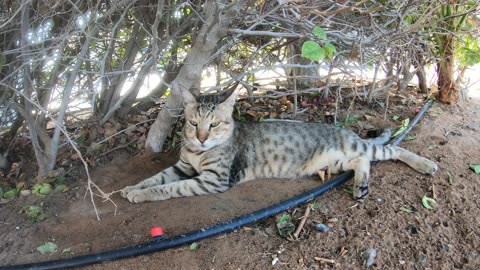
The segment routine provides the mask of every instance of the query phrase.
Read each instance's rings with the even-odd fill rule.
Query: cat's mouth
[[[200,141],[196,140],[195,139],[194,145],[199,149],[203,151],[209,150],[213,146],[209,143],[211,142],[206,141],[202,143]]]

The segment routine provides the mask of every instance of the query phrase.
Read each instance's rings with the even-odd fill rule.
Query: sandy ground
[[[453,107],[434,104],[420,124],[410,133],[418,135],[415,140],[400,143],[402,147],[438,162],[440,169],[434,176],[424,176],[398,162],[385,162],[372,167],[370,182],[370,197],[363,203],[358,205],[344,189],[345,185],[315,200],[317,207],[312,213],[298,239],[293,241],[282,238],[277,234],[274,217],[238,230],[201,241],[197,250],[184,246],[148,255],[84,267],[84,269],[359,269],[365,269],[365,250],[375,249],[377,254],[371,269],[480,269],[480,177],[468,168],[470,163],[480,163],[480,103],[473,102]],[[95,199],[102,220],[97,220],[89,197],[84,200],[85,188],[82,179],[70,179],[71,192],[53,194],[43,199],[32,195],[19,198],[12,202],[0,205],[0,266],[52,260],[129,246],[148,241],[151,226],[163,226],[166,235],[172,236],[206,227],[262,208],[304,192],[321,184],[317,178],[293,180],[256,180],[233,188],[223,194],[175,199],[167,201],[133,205],[115,194],[111,197],[117,205],[116,216],[112,203]],[[154,174],[176,161],[175,154],[150,155],[144,154],[130,159],[118,158],[109,165],[94,171],[93,178],[106,191],[118,189]],[[23,206],[44,204],[49,219],[34,224],[20,213]],[[42,255],[35,249],[48,241],[57,243],[58,251],[50,255]],[[376,126],[393,126],[392,120],[383,121],[383,112],[363,112],[375,116],[371,121]],[[426,194],[438,201],[433,211],[422,207],[421,198]],[[413,117],[415,107],[392,108],[392,113]],[[305,205],[288,211],[297,225],[305,210]],[[329,221],[332,229],[328,232],[317,232],[314,225]],[[416,210],[412,214],[401,211],[401,207]],[[67,247],[70,251],[62,254]]]

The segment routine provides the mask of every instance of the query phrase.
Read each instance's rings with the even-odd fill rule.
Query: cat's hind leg
[[[368,193],[368,184],[370,168],[370,161],[367,157],[362,156],[347,160],[340,160],[336,162],[333,167],[333,171],[344,171],[353,170],[354,172],[353,197],[357,200],[361,202],[367,197]]]
[[[438,166],[432,161],[423,157],[417,155],[411,152],[400,147],[392,147],[395,149],[395,153],[393,157],[394,159],[398,159],[403,162],[410,166],[412,168],[421,173],[426,174],[432,175],[433,174],[438,170]]]

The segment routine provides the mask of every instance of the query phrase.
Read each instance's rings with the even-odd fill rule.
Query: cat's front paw
[[[130,191],[124,197],[128,199],[130,203],[141,203],[147,201],[147,194],[145,190],[139,190],[135,189]]]
[[[128,198],[127,196],[129,195],[127,194],[136,189],[136,187],[134,186],[127,186],[123,188],[120,192],[122,197],[124,198]]]

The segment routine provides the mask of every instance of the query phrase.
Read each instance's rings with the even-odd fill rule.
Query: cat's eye
[[[219,122],[214,122],[210,124],[210,127],[214,128],[215,127],[216,127],[221,123]]]
[[[189,122],[191,125],[196,127],[198,125],[197,122],[193,121],[189,121]]]

